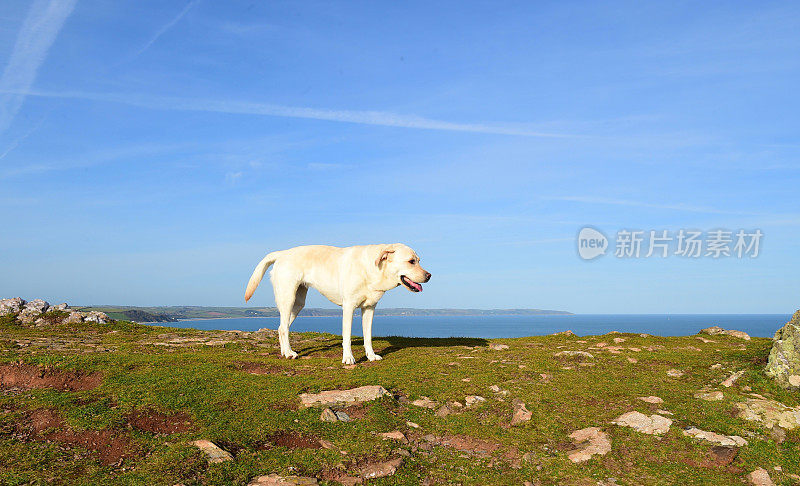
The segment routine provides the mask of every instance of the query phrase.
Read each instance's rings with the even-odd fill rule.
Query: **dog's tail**
[[[255,268],[253,273],[247,285],[245,296],[245,301],[247,302],[253,294],[258,286],[267,270],[276,260],[280,252],[271,252],[265,256]]]

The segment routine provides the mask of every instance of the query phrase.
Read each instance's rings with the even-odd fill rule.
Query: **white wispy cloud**
[[[407,115],[381,111],[343,110],[334,110],[253,102],[169,97],[158,97],[115,93],[61,92],[36,91],[28,89],[17,90],[0,88],[0,93],[10,93],[49,98],[76,99],[124,104],[147,109],[160,110],[207,112],[309,119],[370,125],[435,130],[480,133],[532,137],[565,138],[579,136],[567,134],[543,132],[529,129],[525,126],[453,122],[428,118],[414,115]]]
[[[0,132],[4,131],[12,122],[25,100],[25,92],[29,90],[36,78],[38,71],[64,23],[74,9],[77,0],[35,0],[17,36],[15,45],[0,79],[0,125]]]
[[[541,196],[540,199],[545,200],[574,202],[590,204],[597,204],[629,206],[649,208],[674,210],[701,213],[743,215],[759,215],[760,213],[741,211],[722,210],[713,207],[681,204],[655,203],[631,200],[598,197],[584,196]]]
[[[177,16],[164,25],[149,39],[147,43],[136,52],[133,57],[139,56],[153,45],[159,38],[176,24],[197,4],[199,0],[190,0]]]

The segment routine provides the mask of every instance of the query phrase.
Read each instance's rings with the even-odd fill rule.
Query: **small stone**
[[[584,462],[590,459],[594,455],[606,455],[611,449],[611,442],[607,434],[598,427],[591,427],[574,431],[569,436],[573,443],[576,449],[568,453],[568,458],[574,463]]]
[[[339,420],[337,416],[334,412],[334,411],[329,408],[326,408],[321,412],[320,419],[321,420],[325,422],[336,422]]]
[[[489,348],[492,350],[504,350],[509,349],[509,346],[504,344],[490,343]]]
[[[626,339],[625,338],[617,337],[613,339],[614,342],[618,344],[626,341]]]
[[[663,409],[657,409],[656,412],[657,414],[666,415],[675,415],[671,412]]]
[[[344,422],[348,422],[352,420],[350,416],[346,413],[342,411],[333,411],[333,412],[337,418],[338,421]]]
[[[416,423],[409,421],[407,421],[406,424],[409,427],[416,429],[420,428],[420,426]]]
[[[616,425],[630,427],[642,433],[653,435],[660,435],[669,431],[669,428],[672,423],[671,419],[658,415],[654,415],[648,416],[637,411],[630,411],[616,418],[612,423]]]
[[[474,395],[470,396],[466,396],[465,401],[467,407],[473,406],[486,401],[485,397]]]
[[[675,378],[679,378],[683,376],[684,372],[680,370],[674,368],[667,371],[666,374],[671,377]]]
[[[738,447],[713,446],[709,453],[709,457],[715,467],[724,467],[730,465],[735,459],[738,453]]]
[[[497,385],[492,385],[488,388],[493,392],[498,393],[501,391],[501,388]]]
[[[519,399],[515,399],[512,404],[513,408],[513,412],[511,422],[510,422],[512,426],[516,426],[526,422],[530,421],[532,417],[532,412],[526,409],[526,404]]]
[[[427,397],[424,396],[411,402],[412,405],[419,407],[431,409],[435,408],[438,405],[434,401]]]
[[[789,384],[794,387],[800,387],[800,375],[789,375],[788,380]]]
[[[269,475],[256,477],[248,483],[248,486],[287,486],[291,485],[298,486],[317,485],[318,483],[317,478],[294,476],[282,476],[273,473]]]
[[[209,463],[218,463],[233,460],[233,456],[228,452],[220,448],[215,444],[208,440],[198,440],[191,442],[191,444],[203,451],[206,455],[207,459]]]
[[[638,363],[638,360],[636,358],[628,357],[627,356],[627,360],[631,363],[636,364],[634,363]]]
[[[732,374],[720,384],[723,386],[727,387],[731,387],[740,377],[744,375],[745,371],[746,370],[741,370]]]
[[[361,477],[365,479],[374,479],[389,476],[395,473],[397,469],[402,463],[402,458],[398,457],[387,461],[376,464],[370,464],[362,468],[359,472]]]
[[[774,483],[766,470],[762,468],[759,468],[748,474],[747,479],[751,485],[756,486],[774,486]]]
[[[718,401],[723,400],[724,396],[723,392],[719,391],[711,391],[709,392],[699,392],[694,394],[694,398],[700,399],[708,401]]]
[[[722,364],[720,363],[716,363],[709,368],[712,369],[720,369],[722,368]]]
[[[770,437],[777,443],[783,443],[786,438],[786,431],[783,427],[775,426],[770,430]]]
[[[555,357],[576,357],[591,358],[595,357],[590,353],[585,351],[575,350],[565,350],[554,354]]]
[[[638,397],[638,399],[648,403],[654,404],[658,404],[663,403],[663,399],[659,397],[655,396],[649,396],[645,397]]]
[[[396,431],[387,432],[379,434],[383,440],[396,440],[402,442],[407,442],[407,438],[403,433],[398,430],[394,430]]]

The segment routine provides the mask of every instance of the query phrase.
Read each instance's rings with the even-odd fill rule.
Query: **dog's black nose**
[[[431,274],[429,272],[425,272],[425,282],[428,282],[431,278]]]

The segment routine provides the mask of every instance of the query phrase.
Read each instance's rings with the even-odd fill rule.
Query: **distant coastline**
[[[280,317],[277,309],[273,307],[254,308],[250,307],[216,307],[194,306],[160,306],[148,307],[103,305],[80,307],[81,311],[99,311],[104,312],[114,319],[128,320],[138,322],[175,322],[192,320]],[[575,314],[567,311],[539,309],[461,309],[451,308],[429,309],[405,308],[390,308],[382,309],[378,308],[375,312],[376,316],[475,316],[546,316],[562,315],[567,316]],[[306,308],[299,315],[307,317],[328,317],[341,315],[341,310],[337,308]]]

